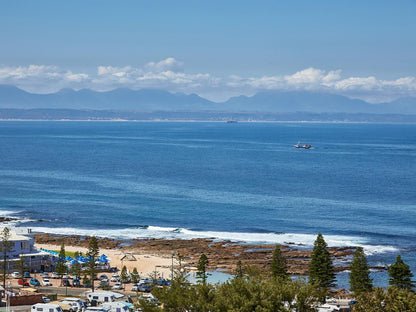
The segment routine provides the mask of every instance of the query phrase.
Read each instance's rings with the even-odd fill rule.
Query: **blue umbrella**
[[[69,256],[68,256],[64,259],[67,261],[71,261],[73,258]]]

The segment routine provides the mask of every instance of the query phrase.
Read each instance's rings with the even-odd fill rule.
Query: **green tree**
[[[137,268],[136,267],[134,268],[133,269],[131,276],[132,283],[136,284],[137,283],[139,282],[140,278],[140,276],[139,276]]]
[[[244,277],[244,273],[241,260],[239,260],[236,265],[235,276],[237,278],[242,278]]]
[[[165,311],[191,311],[195,301],[194,294],[196,292],[192,291],[193,286],[191,285],[187,279],[187,274],[183,272],[178,270],[171,281],[171,287],[164,286],[161,288],[158,287],[153,290],[152,294],[157,298],[158,298],[163,305]],[[142,307],[142,300],[138,302]]]
[[[59,255],[58,261],[55,269],[57,273],[61,278],[62,280],[62,276],[67,272],[66,260],[65,259],[66,256],[64,242],[62,242]]]
[[[22,253],[19,258],[19,259],[16,264],[16,268],[20,275],[22,280],[25,281],[26,279],[24,277],[24,272],[28,270],[28,268],[26,264],[25,258]]]
[[[412,280],[410,279],[414,276],[413,275],[410,269],[409,265],[405,264],[401,258],[400,253],[395,260],[397,261],[388,268],[389,280],[389,285],[402,289],[405,289],[409,290],[413,287],[415,287]]]
[[[73,264],[72,264],[70,272],[71,274],[76,276],[78,279],[81,276],[82,268],[81,264],[77,262]],[[74,258],[81,255],[79,252],[75,252],[74,257]]]
[[[369,292],[363,293],[357,297],[357,303],[353,307],[352,311],[355,312],[411,312],[416,311],[416,294],[413,292],[407,290],[394,287],[388,287],[387,291],[382,288],[375,288],[373,292]]]
[[[94,290],[94,280],[97,274],[97,271],[95,263],[96,259],[99,254],[99,251],[98,242],[95,236],[94,236],[90,238],[90,239],[87,252],[87,260],[88,258],[87,266],[88,272],[90,276],[91,288],[93,292]]]
[[[277,245],[275,248],[272,258],[271,265],[271,273],[274,278],[280,278],[284,279],[288,277],[286,259],[283,255],[279,246]]]
[[[10,240],[11,235],[10,230],[6,227],[5,227],[0,234],[0,238],[1,242],[0,249],[2,253],[3,257],[2,269],[3,279],[3,288],[6,289],[6,279],[8,271],[8,253],[10,253],[12,249],[12,243]]]
[[[311,260],[309,264],[309,282],[314,285],[321,289],[327,289],[334,286],[335,276],[332,262],[330,254],[326,243],[321,233],[319,233],[314,243],[314,247],[312,253]]]
[[[121,271],[120,278],[123,283],[127,282],[128,280],[128,275],[126,266],[123,266]]]
[[[351,273],[349,274],[350,290],[357,295],[363,292],[367,292],[371,291],[373,287],[372,283],[372,279],[370,277],[370,272],[366,257],[364,251],[362,247],[357,247],[357,248],[353,255],[353,259],[351,263]]]
[[[207,256],[203,253],[202,253],[200,257],[198,262],[196,275],[199,281],[205,284],[208,276],[207,270],[208,262],[209,264]]]

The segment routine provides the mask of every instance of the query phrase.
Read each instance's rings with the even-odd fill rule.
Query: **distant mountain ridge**
[[[47,94],[36,94],[30,93],[13,86],[0,85],[0,108],[23,109],[69,109],[82,110],[89,109],[93,110],[166,111],[213,111],[236,112],[253,112],[290,113],[299,112],[322,113],[360,113],[383,114],[416,114],[416,98],[410,97],[396,100],[389,103],[371,104],[362,100],[354,99],[339,95],[306,91],[262,91],[250,97],[244,96],[233,97],[226,101],[221,103],[212,102],[195,94],[173,93],[164,90],[154,89],[146,89],[134,90],[122,88],[104,92],[99,92],[88,89],[83,89],[76,91],[72,89],[63,89],[55,93]]]

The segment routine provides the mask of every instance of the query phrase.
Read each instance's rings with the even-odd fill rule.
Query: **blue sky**
[[[139,88],[158,87],[174,92],[197,93],[208,98],[220,100],[235,95],[243,94],[250,95],[262,90],[299,89],[326,91],[378,102],[404,96],[416,96],[416,18],[416,1],[341,1],[243,1],[196,1],[102,1],[1,1],[0,6],[0,83],[15,85],[32,92],[52,92],[64,87],[104,90],[119,87]]]

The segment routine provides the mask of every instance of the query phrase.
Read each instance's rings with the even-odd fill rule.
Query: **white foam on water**
[[[278,233],[250,233],[232,232],[210,231],[195,231],[183,228],[167,227],[149,226],[119,229],[80,229],[65,227],[54,228],[48,227],[36,227],[31,227],[33,232],[37,232],[66,235],[78,235],[104,237],[118,239],[137,239],[144,238],[177,239],[210,238],[212,239],[237,242],[250,243],[279,244],[301,246],[307,248],[311,248],[316,238],[316,234]],[[399,250],[393,246],[373,245],[369,244],[368,241],[361,237],[337,235],[325,235],[324,238],[329,247],[356,247],[361,246],[367,255],[377,254],[391,252],[396,252]]]

